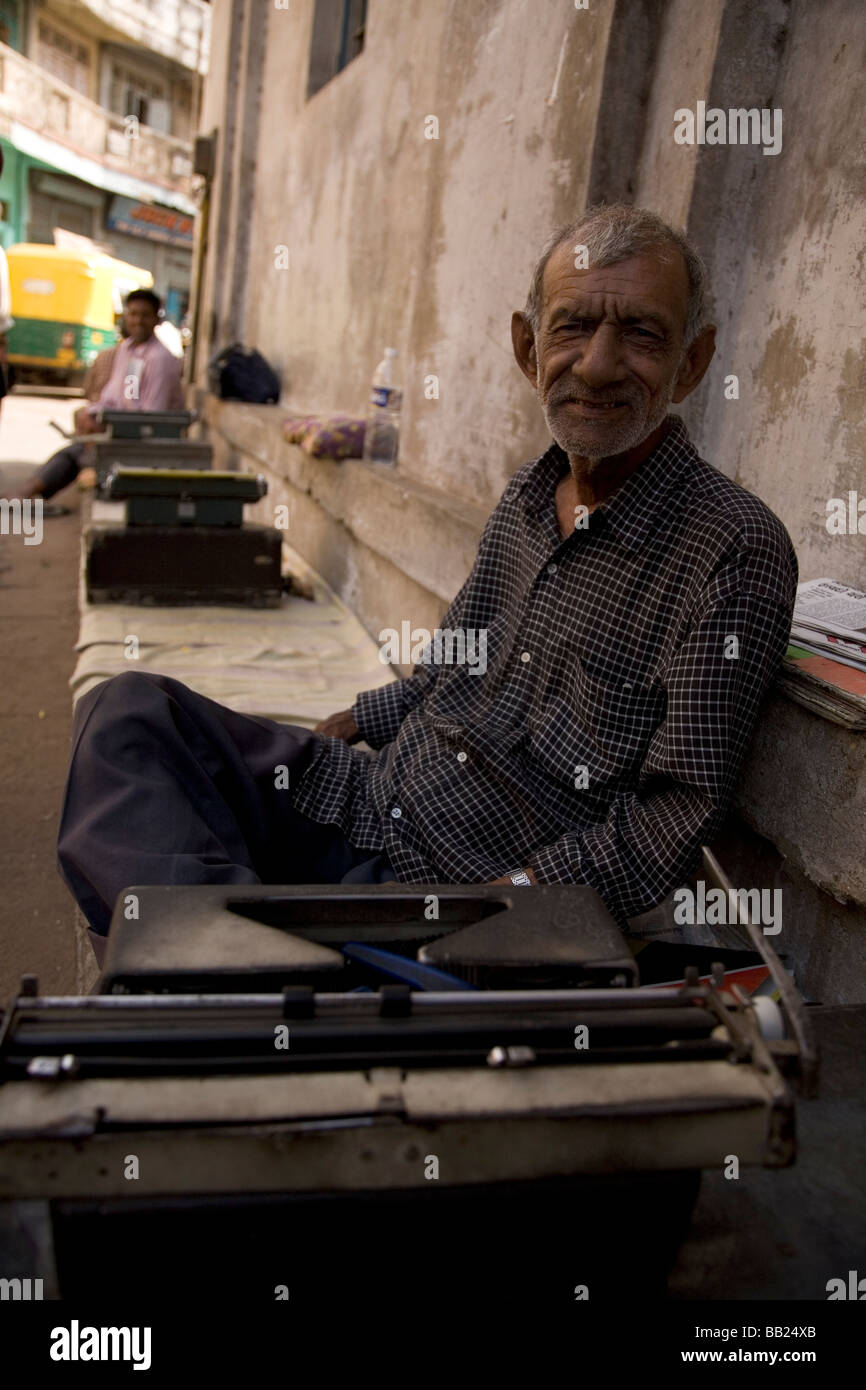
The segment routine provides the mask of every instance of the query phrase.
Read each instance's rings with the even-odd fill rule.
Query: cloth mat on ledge
[[[155,606],[89,603],[86,597],[82,557],[79,597],[81,624],[76,649],[78,659],[70,683],[74,701],[103,680],[128,670],[155,672],[177,678],[196,691],[239,712],[309,727],[328,715],[351,706],[360,691],[380,686],[395,678],[395,673],[378,659],[378,647],[362,625],[296,552],[284,544],[284,567],[312,588],[314,601],[284,595],[279,608],[266,610],[231,606]],[[127,658],[131,636],[138,639],[138,659]]]

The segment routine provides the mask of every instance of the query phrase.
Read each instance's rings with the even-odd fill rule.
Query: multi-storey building
[[[0,138],[5,162],[0,185],[0,242],[6,247],[19,241],[52,242],[55,227],[92,238],[121,259],[151,270],[156,290],[165,297],[167,316],[178,322],[187,308],[193,240],[192,147],[209,47],[210,6],[202,0],[0,0]]]

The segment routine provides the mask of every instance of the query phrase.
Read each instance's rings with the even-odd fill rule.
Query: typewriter
[[[243,521],[243,506],[256,502],[267,492],[267,482],[261,474],[199,469],[115,466],[107,476],[105,491],[110,502],[123,502],[124,516],[120,522],[93,522],[84,534],[87,599],[93,603],[140,603],[164,605],[237,604],[258,607],[278,607],[283,590],[281,567],[281,534],[277,528]]]
[[[462,887],[435,885],[131,887],[118,899],[97,994],[90,997],[44,997],[26,976],[0,1023],[0,1228],[7,1231],[5,1274],[39,1274],[48,1296],[68,1298],[82,1290],[108,1296],[119,1279],[128,1294],[190,1299],[221,1284],[242,1299],[288,1297],[302,1305],[374,1285],[384,1297],[433,1282],[463,1298],[501,1285],[508,1297],[539,1295],[556,1302],[622,1296],[624,1272],[644,1297],[663,1296],[668,1271],[688,1226],[702,1171],[727,1162],[781,1168],[795,1161],[795,1091],[815,1091],[815,1052],[797,994],[770,945],[755,928],[753,945],[778,985],[779,1000],[754,1001],[715,964],[706,978],[693,966],[678,985],[648,987],[619,927],[589,887]]]
[[[191,411],[169,411],[105,410],[100,414],[104,433],[89,439],[100,498],[106,496],[108,477],[116,468],[145,468],[206,470],[212,467],[213,450],[211,444],[187,438],[187,430],[197,416]]]

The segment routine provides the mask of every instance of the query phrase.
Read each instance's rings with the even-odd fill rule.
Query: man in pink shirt
[[[110,377],[96,403],[78,408],[75,414],[75,427],[78,434],[97,433],[102,429],[100,415],[103,409],[157,411],[182,410],[184,405],[179,362],[154,336],[162,303],[152,290],[133,290],[125,301],[124,316],[127,336],[116,348]],[[67,446],[51,457],[22,491],[20,496],[49,498],[70,484],[77,477],[87,445],[82,441]]]
[[[184,408],[178,361],[159,341],[155,334],[161,301],[150,291],[144,290],[131,293],[126,302],[125,315],[128,336],[117,348],[110,377],[97,402],[86,409],[93,415],[104,409],[158,411]]]

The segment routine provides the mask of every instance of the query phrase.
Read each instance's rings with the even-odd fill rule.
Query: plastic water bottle
[[[367,415],[363,454],[364,461],[394,466],[398,456],[400,410],[402,402],[402,389],[398,386],[396,360],[398,353],[394,347],[386,347],[384,356],[378,366],[372,379],[370,401]]]

